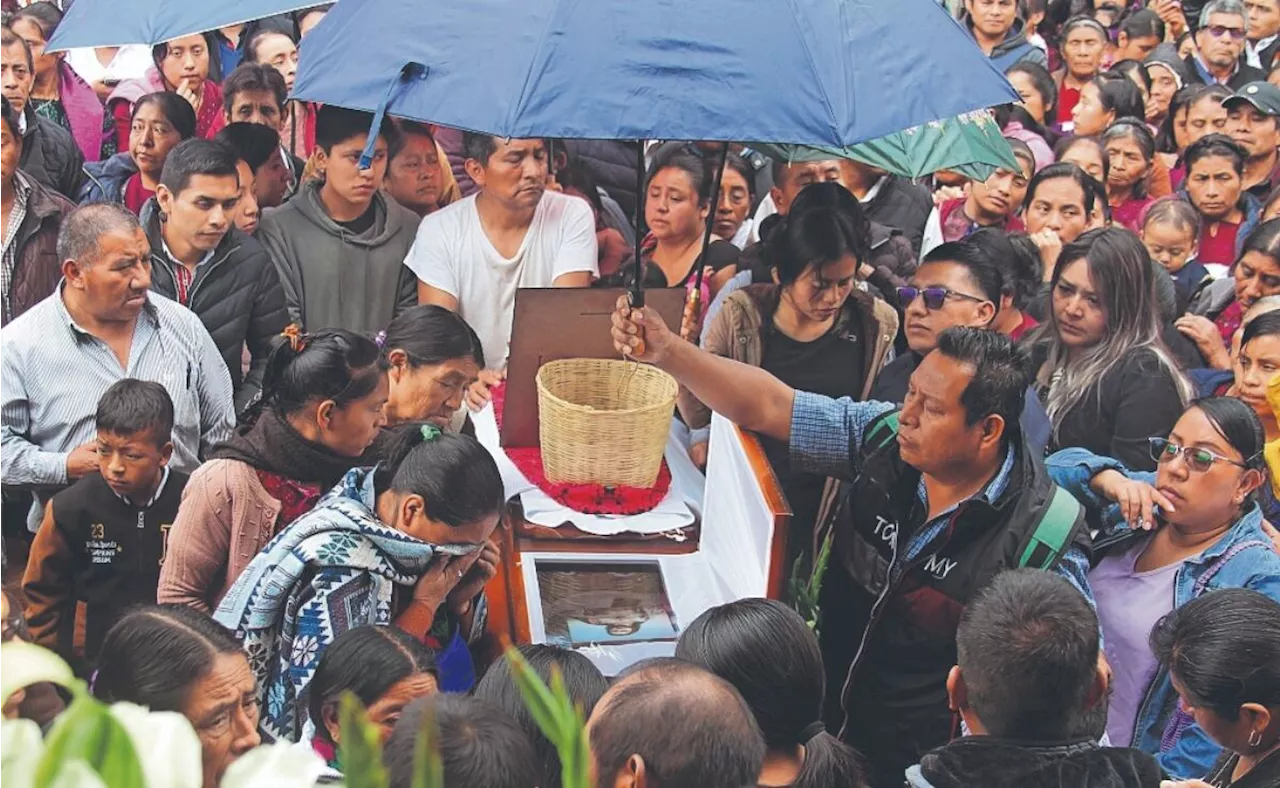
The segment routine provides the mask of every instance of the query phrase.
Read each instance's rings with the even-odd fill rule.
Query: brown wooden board
[[[505,402],[500,434],[502,447],[539,446],[539,432],[536,373],[544,363],[565,358],[622,358],[613,347],[610,331],[612,315],[619,297],[628,291],[620,288],[521,288],[516,293],[506,384]],[[673,330],[679,330],[686,292],[683,288],[646,290],[646,305],[656,310]]]

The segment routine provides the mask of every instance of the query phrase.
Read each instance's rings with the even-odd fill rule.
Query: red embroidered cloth
[[[578,512],[596,515],[636,515],[652,510],[664,499],[671,485],[671,473],[664,458],[657,479],[653,488],[639,488],[623,486],[608,487],[596,484],[571,484],[551,482],[545,478],[540,447],[504,447],[504,451],[526,478],[555,501],[568,508]],[[492,396],[495,418],[501,430],[505,392],[505,382],[494,389]]]

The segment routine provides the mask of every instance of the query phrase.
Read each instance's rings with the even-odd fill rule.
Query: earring
[[[1256,729],[1251,731],[1248,741],[1249,747],[1255,749],[1259,747],[1262,741],[1262,732]]]
[[[167,222],[168,218],[167,213],[162,210],[158,210],[157,213],[158,218],[161,223]]]

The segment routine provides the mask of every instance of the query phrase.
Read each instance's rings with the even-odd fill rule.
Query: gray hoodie
[[[294,198],[278,208],[266,211],[257,234],[279,271],[290,317],[309,332],[334,327],[372,334],[385,328],[397,313],[417,303],[417,278],[403,263],[415,237],[420,217],[377,191],[374,196],[375,221],[369,230],[356,236],[330,218],[319,199],[320,180],[305,183]]]

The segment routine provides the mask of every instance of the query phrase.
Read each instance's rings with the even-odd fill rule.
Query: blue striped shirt
[[[126,377],[162,383],[173,400],[175,416],[173,468],[184,473],[193,472],[208,449],[230,436],[235,423],[230,375],[215,344],[196,314],[152,291],[136,323],[127,365],[123,368],[108,344],[75,323],[64,305],[61,284],[57,291],[2,329],[3,355],[0,366],[0,476],[5,485],[53,489],[68,484],[66,461],[72,449],[96,438],[95,416],[99,399],[111,385]]]

